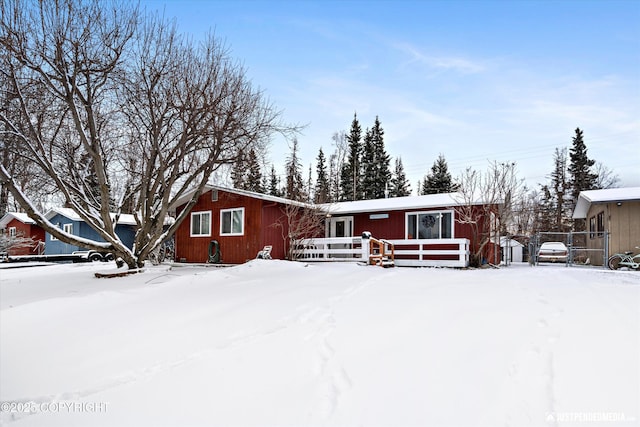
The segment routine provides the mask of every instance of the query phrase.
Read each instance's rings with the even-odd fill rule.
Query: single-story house
[[[475,218],[478,222],[475,226],[461,219],[461,210],[466,208],[466,204],[457,192],[427,195],[344,202],[322,205],[327,214],[325,237],[329,238],[345,236],[359,236],[365,231],[370,232],[373,237],[391,242],[396,246],[396,264],[401,265],[426,266],[469,266],[469,252],[474,252],[483,238],[488,239],[496,225],[484,220],[480,201],[475,202]],[[489,240],[482,252],[482,262],[499,263],[499,249]]]
[[[490,230],[474,230],[473,226],[458,220],[458,208],[463,205],[453,193],[432,195],[346,202],[318,205],[313,208],[324,217],[324,237],[310,234],[300,245],[303,256],[311,261],[332,260],[355,260],[358,256],[345,255],[344,250],[356,249],[364,232],[370,232],[375,239],[382,239],[396,245],[395,260],[398,265],[435,265],[468,266],[470,252],[479,244],[480,234],[487,236]],[[190,217],[181,224],[175,235],[176,260],[187,262],[206,262],[211,254],[214,239],[221,252],[221,261],[225,263],[240,263],[255,257],[264,246],[272,246],[272,258],[284,258],[286,254],[286,242],[287,230],[281,227],[286,207],[296,203],[289,200],[248,191],[212,186],[208,186],[192,209]],[[483,253],[483,258],[486,262],[499,263],[499,250],[495,250],[492,244],[488,242]],[[192,197],[192,193],[183,196],[175,206],[177,216]]]
[[[50,222],[68,233],[100,242],[104,242],[104,239],[81,218],[73,209],[67,208],[52,208],[45,214],[45,218]],[[136,223],[133,215],[125,214],[121,214],[114,230],[121,240],[127,247],[132,248],[134,243],[136,228]],[[64,243],[47,232],[46,237],[45,255],[70,254],[76,251],[82,251],[87,249],[75,245]]]
[[[291,216],[291,210],[286,208],[296,207],[301,209],[310,206],[283,198],[248,191],[208,185],[205,189],[192,209],[188,218],[183,221],[174,235],[176,261],[195,263],[204,263],[214,258],[217,263],[238,264],[254,258],[266,246],[271,246],[270,256],[279,259],[285,259],[288,248],[288,228],[287,211]],[[179,199],[173,207],[179,215],[193,196],[193,192],[189,192]]]
[[[588,235],[587,242],[587,249],[596,250],[605,248],[607,242],[609,255],[629,251],[639,252],[636,246],[640,246],[640,187],[618,188],[582,191],[579,195],[573,215],[573,219],[586,219]],[[596,265],[601,265],[601,260],[595,257],[590,261]],[[608,242],[603,241],[608,233]]]
[[[24,246],[20,245],[9,249],[7,255],[13,256],[20,255],[35,255],[40,254],[44,247],[45,237],[45,231],[32,219],[25,213],[13,212],[7,212],[0,220],[0,229],[2,234],[6,234],[9,238],[21,237],[26,238],[32,238],[33,244]]]

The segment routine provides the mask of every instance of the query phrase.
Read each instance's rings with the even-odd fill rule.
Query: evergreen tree
[[[391,179],[390,163],[391,159],[386,150],[384,144],[384,131],[381,126],[378,116],[377,115],[372,130],[371,128],[371,133],[374,155],[373,155],[375,167],[375,177],[372,198],[375,199],[385,197],[385,190],[387,189]]]
[[[393,175],[390,182],[389,191],[389,197],[402,197],[411,195],[410,184],[405,173],[401,158],[397,158],[395,161],[395,167]]]
[[[309,164],[307,185],[306,186],[306,200],[309,204],[313,202],[313,193],[314,189],[312,171],[312,164]]]
[[[555,214],[554,216],[555,208],[554,198],[548,185],[541,185],[541,197],[538,202],[535,214],[537,219],[533,223],[533,232],[536,233],[542,231],[550,231],[555,229]]]
[[[361,127],[354,112],[354,118],[352,122],[350,133],[347,137],[348,146],[347,159],[343,165],[341,170],[340,181],[341,189],[340,200],[343,201],[357,200],[361,199],[360,186],[360,178],[361,170],[360,165],[361,143]]]
[[[303,179],[301,173],[301,164],[298,155],[298,140],[294,138],[291,153],[287,159],[285,167],[286,177],[285,197],[291,200],[298,201],[303,201],[305,200]]]
[[[245,156],[243,152],[239,152],[233,164],[232,163],[231,176],[232,186],[237,189],[244,189],[246,185],[247,179],[247,162]]]
[[[553,202],[551,208],[553,213],[552,217],[553,219],[551,231],[565,232],[569,230],[569,226],[572,208],[569,193],[570,189],[567,177],[567,152],[566,148],[560,149],[556,148],[554,155],[554,169],[550,176],[551,182],[550,191]]]
[[[574,205],[577,201],[579,195],[581,191],[595,189],[598,181],[598,175],[591,172],[592,168],[595,164],[595,160],[588,158],[586,145],[583,140],[583,131],[576,127],[575,134],[569,156],[570,160],[568,169],[569,175],[569,184]]]
[[[457,191],[459,187],[454,181],[448,169],[448,166],[446,161],[444,155],[440,154],[438,158],[434,163],[429,174],[426,175],[423,181],[421,191],[421,195],[431,194],[448,193]]]
[[[327,166],[325,162],[324,154],[322,148],[320,148],[317,159],[316,174],[317,175],[314,196],[314,203],[325,203],[330,202],[330,187],[327,170]]]
[[[282,197],[282,192],[280,188],[280,180],[276,173],[274,165],[272,165],[270,175],[268,187],[268,194],[272,196]]]
[[[363,139],[362,152],[360,163],[362,168],[361,191],[363,199],[368,200],[377,198],[375,188],[377,184],[376,180],[377,176],[377,167],[375,159],[375,153],[373,141],[373,133],[367,128],[365,131],[365,135]]]
[[[263,193],[264,189],[262,185],[262,176],[261,169],[258,158],[254,149],[252,148],[249,152],[246,163],[246,179],[243,189],[259,193]]]

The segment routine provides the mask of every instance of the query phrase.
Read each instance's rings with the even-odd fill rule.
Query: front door
[[[326,237],[353,237],[353,216],[348,216],[346,217],[333,217],[329,218],[328,225],[326,231]]]

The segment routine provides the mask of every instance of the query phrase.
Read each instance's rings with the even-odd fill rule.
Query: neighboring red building
[[[345,248],[345,244],[337,243],[335,239],[346,239],[348,249],[355,249],[363,232],[370,232],[373,237],[392,241],[397,247],[396,265],[425,265],[464,266],[469,265],[469,253],[475,252],[482,239],[488,240],[490,231],[496,226],[478,216],[478,225],[474,226],[460,221],[462,204],[457,201],[454,194],[431,195],[335,203],[316,207],[325,215],[325,228],[324,239],[317,235],[303,237],[314,238],[313,242],[301,242],[310,252],[304,255],[309,261],[349,260],[342,254],[319,255],[320,247],[324,247],[330,253]],[[213,247],[210,241],[215,240],[221,251],[221,262],[234,264],[244,262],[255,257],[265,245],[273,246],[271,257],[282,259],[286,257],[287,242],[282,238],[289,233],[278,224],[287,224],[285,212],[287,206],[302,204],[285,199],[247,191],[209,186],[192,209],[189,217],[181,224],[175,235],[176,259],[186,262],[207,262]],[[483,253],[484,260],[493,263],[499,263],[500,253],[488,242]],[[180,213],[193,194],[188,194],[178,202],[176,215]],[[478,203],[478,213],[482,204]]]
[[[250,259],[256,258],[257,254],[267,245],[272,246],[271,257],[282,260],[286,257],[287,243],[284,237],[288,235],[287,206],[297,206],[303,208],[304,204],[277,197],[246,191],[208,185],[189,215],[175,233],[175,259],[179,261],[200,263],[207,262],[210,256],[215,255],[216,245],[220,251],[219,262],[233,264],[243,263]],[[176,217],[180,213],[194,193],[190,193],[181,198],[176,205]],[[211,243],[217,241],[217,245]]]
[[[36,255],[42,253],[44,249],[45,233],[41,227],[25,213],[9,212],[4,215],[0,220],[0,229],[2,233],[7,235],[10,239],[16,237],[29,238],[33,239],[33,244],[25,246],[23,245],[9,248],[8,253],[9,256],[25,255]]]

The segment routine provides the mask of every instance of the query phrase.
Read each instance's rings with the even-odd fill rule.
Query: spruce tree
[[[553,214],[553,219],[551,231],[565,232],[569,230],[569,226],[571,215],[570,185],[567,178],[567,152],[566,148],[561,149],[556,148],[554,155],[554,169],[550,176],[551,182],[550,191],[553,202],[552,206]]]
[[[298,140],[294,138],[291,153],[287,159],[285,167],[286,177],[285,197],[291,200],[298,201],[303,201],[305,200],[303,179],[301,170],[302,166],[298,157]]]
[[[541,196],[538,201],[538,205],[536,208],[536,220],[533,225],[533,232],[550,231],[555,229],[555,202],[550,189],[548,185],[541,185]]]
[[[341,189],[340,200],[343,201],[357,200],[361,199],[360,192],[360,178],[361,170],[360,165],[361,143],[361,127],[354,112],[354,118],[352,122],[350,133],[347,137],[348,147],[347,159],[342,167],[340,177],[340,183]]]
[[[264,189],[262,185],[262,176],[261,169],[258,158],[254,149],[252,148],[249,152],[246,163],[246,180],[242,189],[259,193],[263,193]]]
[[[368,200],[377,198],[375,188],[377,184],[377,169],[373,139],[373,133],[367,128],[365,131],[362,148],[362,153],[360,162],[362,170],[361,188],[362,198]]]
[[[243,153],[239,152],[235,160],[232,165],[232,168],[230,174],[233,188],[239,189],[243,189],[245,187],[246,177],[246,170],[247,170],[245,157]]]
[[[446,161],[444,155],[440,154],[438,158],[434,163],[429,174],[426,175],[423,181],[421,192],[422,195],[431,194],[448,193],[457,191],[459,186],[455,183],[448,169],[448,166]]]
[[[274,165],[272,163],[270,174],[267,193],[272,196],[280,197],[282,196],[282,192],[280,188],[280,180],[276,173]]]
[[[569,175],[569,184],[574,205],[577,201],[579,195],[581,191],[595,189],[598,181],[598,175],[592,172],[592,168],[595,164],[595,160],[587,158],[587,149],[583,139],[583,133],[580,128],[576,128],[572,146],[569,155],[570,160],[568,169]]]
[[[389,184],[391,179],[390,162],[390,157],[386,151],[384,144],[384,131],[381,126],[378,116],[377,115],[373,127],[371,130],[371,135],[373,146],[374,155],[373,156],[375,175],[372,197],[374,199],[385,197],[385,191]]]
[[[326,162],[322,148],[320,148],[317,159],[316,174],[316,182],[314,194],[314,203],[325,203],[330,202],[330,186],[329,182]]]
[[[402,197],[411,195],[410,184],[405,173],[401,158],[400,157],[395,160],[395,166],[392,178],[391,179],[389,189],[389,197]]]

